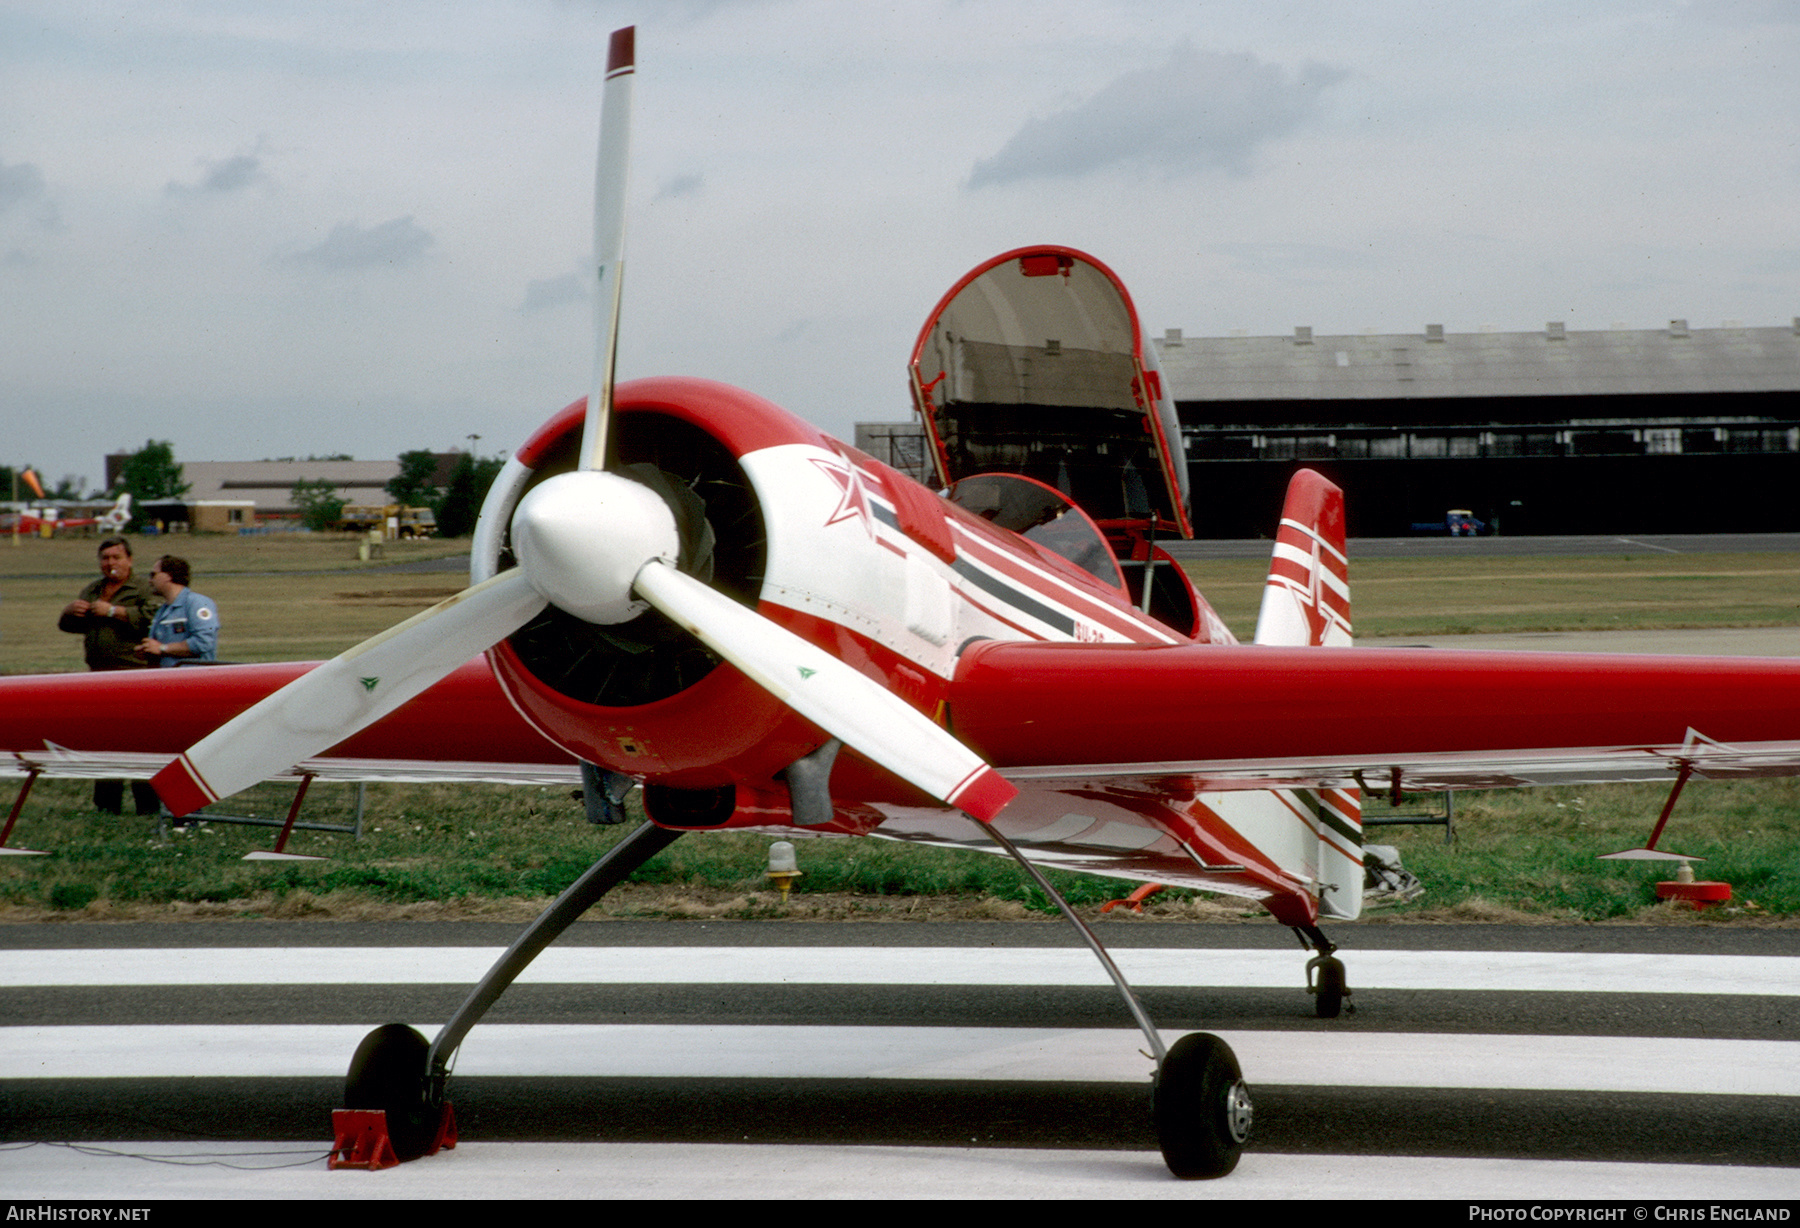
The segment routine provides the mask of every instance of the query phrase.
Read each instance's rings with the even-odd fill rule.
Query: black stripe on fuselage
[[[1029,596],[1023,591],[988,573],[975,567],[960,556],[952,566],[954,571],[984,591],[1018,612],[1056,628],[1071,637],[1076,632],[1074,619]],[[878,521],[902,533],[896,512],[870,498],[869,505]]]
[[[976,567],[960,556],[953,565],[954,571],[984,591],[1020,613],[1055,628],[1072,637],[1075,632],[1075,619],[1048,606],[1002,580]]]

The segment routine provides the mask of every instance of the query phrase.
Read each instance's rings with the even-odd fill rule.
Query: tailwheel
[[[429,1043],[416,1029],[398,1023],[381,1026],[367,1035],[356,1050],[346,1078],[345,1108],[385,1111],[389,1137],[396,1157],[402,1161],[412,1160],[434,1149],[445,1108],[431,1096],[427,1065]]]
[[[1169,1049],[1158,1070],[1153,1093],[1153,1119],[1162,1154],[1172,1174],[1183,1179],[1207,1179],[1227,1176],[1236,1166],[1252,1126],[1253,1107],[1235,1055],[1223,1040],[1205,1032],[1183,1036]]]
[[[1342,1011],[1349,992],[1347,987],[1345,970],[1342,962],[1329,955],[1323,955],[1310,960],[1307,965],[1308,992],[1315,996],[1315,1013],[1318,1018],[1337,1018]]]

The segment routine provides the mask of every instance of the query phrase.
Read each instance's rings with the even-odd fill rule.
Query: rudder
[[[1352,643],[1343,492],[1313,470],[1301,469],[1289,483],[1254,638],[1257,645],[1349,647]]]

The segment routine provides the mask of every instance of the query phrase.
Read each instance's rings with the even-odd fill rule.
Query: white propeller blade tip
[[[184,753],[155,775],[150,782],[157,795],[176,818],[181,818],[217,800],[217,795],[212,792]]]
[[[1010,784],[992,767],[983,765],[950,793],[946,800],[969,815],[983,822],[991,822],[1007,804],[1018,795],[1018,789]]]

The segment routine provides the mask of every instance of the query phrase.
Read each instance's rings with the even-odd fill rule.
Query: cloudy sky
[[[985,257],[1030,241],[1088,249],[1123,276],[1151,333],[1336,331],[1630,326],[1786,323],[1800,311],[1800,4],[1795,0],[1191,3],[1180,0],[668,0],[642,6],[600,0],[166,1],[0,0],[0,460],[99,480],[103,453],[166,438],[191,461],[339,452],[372,459],[419,446],[505,452],[586,386],[592,324],[577,272],[586,262],[598,102],[608,31],[637,22],[639,71],[621,375],[700,374],[755,389],[834,432],[907,415],[902,366],[925,314],[953,280]]]

